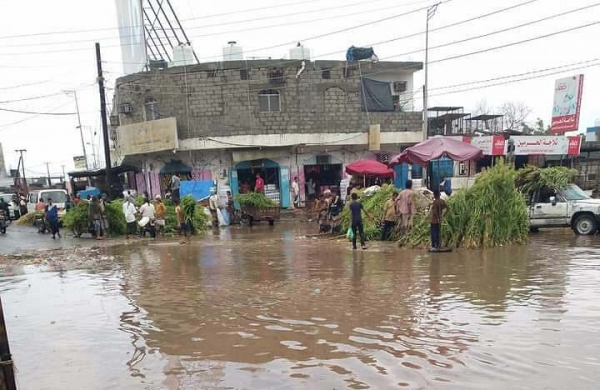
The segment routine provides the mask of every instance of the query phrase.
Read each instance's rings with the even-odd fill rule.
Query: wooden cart
[[[275,221],[280,219],[280,208],[279,206],[264,208],[260,208],[260,209],[248,206],[241,206],[241,217],[242,223],[251,226],[256,222],[264,221],[268,221],[269,225],[272,226],[274,225]]]

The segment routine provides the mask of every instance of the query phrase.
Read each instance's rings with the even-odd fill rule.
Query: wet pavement
[[[0,286],[20,389],[494,389],[596,389],[600,377],[600,237],[575,237],[566,230],[535,235],[527,246],[437,254],[397,249],[394,245],[375,245],[367,251],[351,252],[348,243],[306,238],[301,226],[279,227],[234,228],[188,245],[148,242],[139,247],[113,248],[114,262],[100,268],[61,272],[34,272],[0,279]]]

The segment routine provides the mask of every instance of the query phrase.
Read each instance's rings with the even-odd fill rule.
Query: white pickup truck
[[[580,188],[574,184],[570,184],[562,190],[544,190],[538,191],[532,195],[529,205],[530,209],[530,226],[532,231],[536,231],[540,228],[553,227],[571,227],[576,235],[592,235],[596,233],[600,224],[600,199],[592,199]]]

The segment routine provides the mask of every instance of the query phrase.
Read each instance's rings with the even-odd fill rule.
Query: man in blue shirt
[[[53,203],[51,198],[48,198],[48,202],[46,208],[46,218],[50,226],[50,229],[52,234],[52,238],[55,239],[57,234],[60,239],[61,235],[59,231],[59,223],[58,210],[57,206]]]
[[[348,206],[350,210],[351,214],[351,228],[353,233],[352,242],[353,246],[353,250],[358,249],[356,244],[358,233],[360,236],[361,246],[362,250],[367,249],[365,242],[364,227],[362,217],[363,210],[369,218],[373,219],[373,217],[363,206],[358,200],[358,196],[357,193],[351,193],[351,201]]]

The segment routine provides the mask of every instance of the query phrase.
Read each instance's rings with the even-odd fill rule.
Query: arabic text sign
[[[172,117],[162,119],[143,122],[118,127],[116,131],[119,147],[118,152],[123,156],[163,151],[176,149],[179,147],[178,142],[176,118]]]
[[[553,134],[563,134],[568,131],[574,131],[579,129],[579,119],[583,86],[584,75],[578,75],[571,77],[557,80],[555,83],[555,89],[551,129]]]
[[[568,147],[567,154],[570,156],[576,156],[580,155],[581,145],[581,140],[582,142],[581,136],[574,136],[572,137],[568,137]]]
[[[470,144],[479,148],[483,151],[484,155],[499,156],[504,154],[505,148],[505,140],[503,136],[488,136],[474,137],[470,139]]]
[[[86,168],[86,160],[85,156],[74,156],[73,159],[74,165],[76,170],[85,170]]]
[[[567,137],[563,136],[513,136],[511,137],[514,141],[515,149],[515,155],[566,155],[568,150],[568,142]]]

